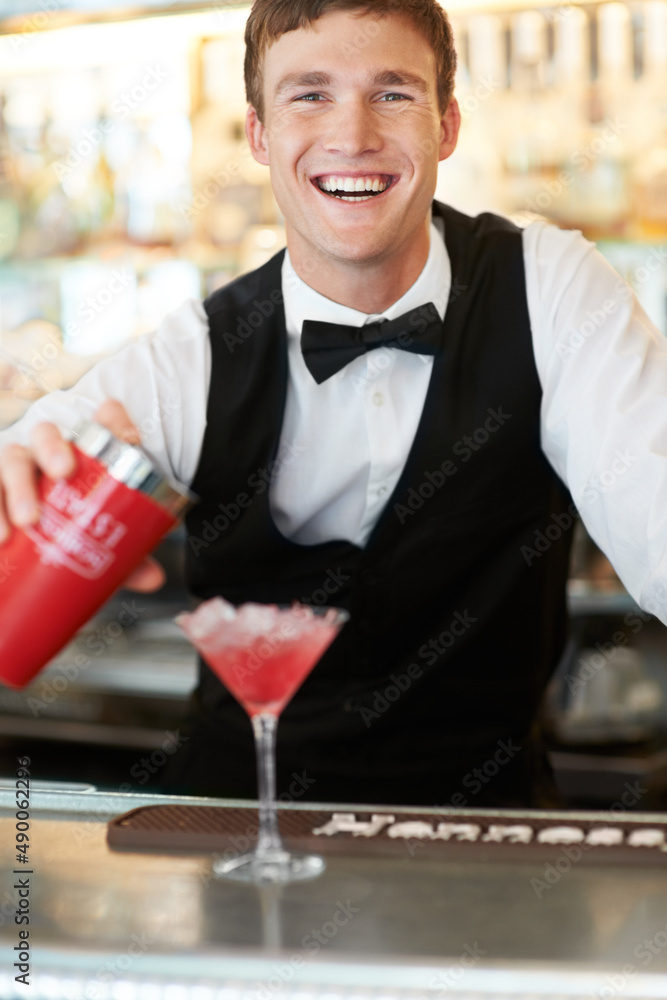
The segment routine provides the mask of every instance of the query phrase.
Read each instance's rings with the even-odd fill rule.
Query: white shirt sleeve
[[[529,309],[537,368],[543,391],[541,422],[542,447],[550,463],[568,486],[588,533],[609,558],[626,588],[641,607],[667,622],[667,342],[647,316],[627,284],[583,236],[542,223],[534,223],[523,234]],[[651,268],[651,251],[647,247],[647,267]]]
[[[120,400],[139,429],[143,447],[163,472],[187,485],[191,482],[197,467],[205,428],[210,372],[210,349],[207,319],[201,302],[187,301],[163,320],[157,330],[138,339],[116,354],[98,363],[69,390],[54,392],[36,401],[21,420],[0,434],[0,448],[12,441],[28,444],[31,429],[41,421],[55,422],[65,431],[72,431],[80,420],[91,418],[101,402],[110,398]]]

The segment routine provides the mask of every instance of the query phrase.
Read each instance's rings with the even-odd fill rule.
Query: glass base
[[[274,853],[267,853],[262,855],[252,852],[227,861],[215,861],[213,865],[213,873],[218,877],[237,881],[261,884],[277,884],[310,879],[317,877],[324,871],[326,866],[323,858],[317,855],[305,854],[294,852],[281,851]]]

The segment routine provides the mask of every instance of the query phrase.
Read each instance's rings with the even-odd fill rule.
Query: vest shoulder
[[[498,235],[510,235],[521,238],[522,229],[507,218],[490,212],[485,212],[473,217],[459,211],[443,203],[433,201],[433,215],[442,219],[445,226],[445,231],[460,233],[462,236],[467,235],[471,238],[483,238]]]
[[[214,292],[204,300],[203,305],[209,319],[227,310],[239,308],[247,305],[260,296],[264,296],[276,305],[282,302],[282,267],[285,251],[284,248],[263,265],[256,269],[238,277]]]

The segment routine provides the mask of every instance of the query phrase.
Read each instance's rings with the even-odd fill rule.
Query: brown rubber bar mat
[[[667,863],[667,822],[600,819],[543,818],[530,813],[503,818],[478,812],[447,817],[435,812],[403,813],[399,810],[377,813],[362,809],[348,812],[279,809],[279,826],[286,843],[295,848],[315,850],[323,855],[418,857],[480,861],[520,861],[564,859],[563,863],[583,860],[633,864],[639,862],[662,866]],[[257,830],[258,810],[251,808],[175,805],[166,804],[136,808],[110,821],[107,828],[108,845],[115,850],[242,854],[254,846]]]

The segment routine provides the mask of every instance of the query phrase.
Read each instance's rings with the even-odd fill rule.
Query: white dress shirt
[[[581,234],[536,221],[522,233],[528,305],[537,370],[542,387],[541,438],[545,455],[570,490],[589,534],[608,556],[627,589],[642,607],[667,622],[667,343],[648,318],[627,285]],[[325,298],[298,278],[286,252],[282,275],[289,354],[289,382],[277,469],[271,481],[270,502],[278,528],[289,538],[306,545],[340,538],[363,546],[402,473],[421,415],[434,359],[384,347],[368,352],[319,386],[309,374],[300,351],[300,329],[305,318],[355,324],[393,318],[430,300],[444,317],[452,280],[446,247],[432,223],[429,257],[415,284],[385,312],[369,316]],[[11,440],[27,441],[32,425],[48,418],[68,430],[107,398],[120,398],[140,430],[145,448],[167,473],[188,485],[195,475],[205,428],[210,368],[208,325],[202,302],[189,301],[167,316],[157,329],[91,369],[74,388],[39,399],[19,422],[0,435],[0,446]]]

